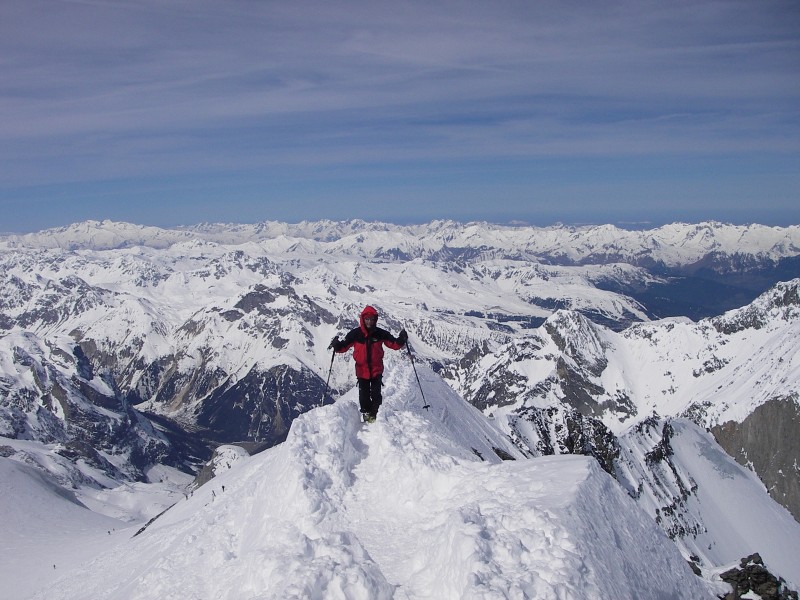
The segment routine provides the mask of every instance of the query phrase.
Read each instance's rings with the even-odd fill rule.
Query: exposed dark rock
[[[564,401],[570,406],[582,413],[591,416],[600,416],[602,410],[595,397],[603,394],[605,390],[590,380],[580,371],[562,357],[558,357],[556,368],[557,377],[564,394]]]
[[[691,405],[681,413],[680,417],[688,419],[700,427],[704,427],[705,420],[709,409],[713,406],[709,400],[704,402],[696,402]]]
[[[741,309],[725,315],[712,319],[713,326],[721,333],[730,334],[747,329],[762,329],[774,316],[770,313],[777,312],[785,318],[790,315],[797,316],[800,305],[800,283],[795,280],[791,282],[780,283],[764,293],[752,303]]]
[[[493,450],[498,457],[505,461],[510,460],[515,460],[515,458],[509,454],[509,453],[502,449],[497,447],[493,447]]]
[[[77,375],[87,381],[91,381],[94,377],[93,367],[89,359],[85,354],[82,347],[79,345],[75,345],[73,352],[76,362]]]
[[[230,468],[230,464],[223,464],[224,460],[224,450],[221,454],[220,448],[216,448],[211,457],[199,472],[192,483],[192,488],[196,489],[209,482],[220,472],[224,472]]]
[[[207,429],[207,434],[215,443],[233,443],[242,441],[263,442],[274,445],[285,440],[291,423],[295,418],[312,407],[312,403],[321,398],[324,390],[324,382],[315,374],[307,370],[298,371],[284,364],[265,371],[254,368],[244,377],[229,387],[219,387],[204,398],[196,422]]]
[[[692,555],[688,561],[687,561],[694,574],[699,577],[702,577],[702,571],[700,567],[700,560],[698,556]]]
[[[619,467],[615,472],[616,477],[631,497],[638,499],[647,487],[655,505],[654,518],[670,539],[693,538],[704,531],[704,526],[696,520],[687,506],[689,499],[697,492],[698,486],[691,476],[680,472],[673,462],[672,439],[675,433],[670,421],[662,419],[654,414],[646,418],[624,436],[629,439],[646,454],[644,466],[636,460],[631,460],[626,452],[621,452],[618,459]]]
[[[712,428],[711,432],[724,450],[744,466],[752,468],[765,484],[772,498],[787,508],[796,519],[800,522],[800,400],[796,394],[790,397],[776,398],[756,408],[742,423],[728,422]]]
[[[669,421],[667,419],[662,426],[662,433],[661,440],[656,444],[657,445],[645,454],[645,461],[649,466],[667,459],[673,455],[673,450],[671,444],[671,439],[674,435],[674,431]]]
[[[789,590],[784,579],[776,577],[765,567],[759,554],[755,553],[741,560],[739,568],[734,568],[720,574],[721,579],[733,587],[730,594],[720,597],[724,600],[737,600],[747,593],[752,592],[756,594],[763,600],[799,600],[797,591]]]
[[[105,473],[114,479],[121,480],[125,479],[123,473],[102,456],[86,441],[74,439],[69,441],[62,446],[56,449],[56,453],[75,462],[79,459],[81,459],[91,466]]]
[[[229,310],[227,311],[223,311],[219,314],[227,321],[232,322],[239,320],[244,316],[242,312],[238,310]]]
[[[619,446],[616,438],[601,421],[584,415],[574,409],[560,406],[542,409],[527,407],[519,410],[510,420],[512,431],[512,439],[525,452],[532,452],[536,455],[576,454],[594,457],[605,471],[613,475],[614,470],[614,460],[619,456]],[[532,425],[533,437],[520,432],[532,427],[519,427],[519,421],[524,421]]]
[[[266,305],[275,302],[276,296],[269,289],[262,285],[257,285],[252,291],[244,295],[234,307],[246,313],[249,313],[254,310],[260,310]]]

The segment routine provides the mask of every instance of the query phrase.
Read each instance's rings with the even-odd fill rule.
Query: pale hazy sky
[[[29,231],[90,219],[113,219],[153,225],[360,218],[404,223],[443,219],[554,223],[698,220],[800,224],[800,1],[545,1],[379,2],[219,0],[1,0],[0,5],[0,231]]]

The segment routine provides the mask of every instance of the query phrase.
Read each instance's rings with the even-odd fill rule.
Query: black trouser
[[[366,379],[358,378],[360,408],[361,412],[376,416],[379,408],[382,402],[382,374],[370,379]]]

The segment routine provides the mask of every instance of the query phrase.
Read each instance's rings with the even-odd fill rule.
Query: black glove
[[[397,339],[398,341],[401,345],[405,345],[408,339],[408,335],[406,331],[404,329],[400,331],[400,332]]]
[[[327,349],[331,349],[338,350],[341,345],[341,342],[338,335],[331,340],[331,341]]]

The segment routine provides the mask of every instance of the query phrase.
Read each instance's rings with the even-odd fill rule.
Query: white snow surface
[[[421,389],[410,364],[405,361],[385,375],[384,404],[374,425],[360,424],[354,389],[333,404],[310,411],[294,421],[287,442],[252,457],[239,460],[227,471],[176,504],[134,537],[139,525],[109,536],[106,523],[81,524],[93,514],[76,506],[68,516],[53,497],[36,494],[34,516],[20,510],[13,530],[18,536],[36,523],[40,513],[64,513],[52,525],[56,534],[40,542],[68,556],[74,542],[58,528],[84,527],[79,540],[95,541],[96,558],[79,567],[54,569],[61,577],[54,582],[49,557],[18,571],[14,558],[3,570],[4,589],[24,589],[14,578],[33,578],[45,586],[32,596],[38,599],[231,599],[397,599],[532,598],[542,599],[633,598],[714,598],[711,587],[693,575],[676,546],[592,458],[568,456],[502,461],[492,448],[518,455],[492,424],[425,367],[418,367]],[[38,567],[48,575],[42,579],[30,572]],[[431,409],[423,410],[422,388]],[[7,514],[9,500],[0,507]]]
[[[126,525],[120,521],[89,510],[63,488],[49,480],[41,470],[6,458],[0,458],[0,508],[2,515],[0,522],[0,596],[3,600],[19,600],[27,597],[39,587],[57,579],[96,555],[100,551],[107,551],[122,539],[115,530]]]
[[[687,420],[674,420],[672,425],[676,432],[675,462],[680,470],[704,482],[690,502],[698,504],[693,509],[702,513],[707,531],[695,538],[696,552],[702,552],[716,564],[731,563],[758,551],[768,567],[790,581],[792,590],[800,585],[800,525],[785,508],[774,502],[764,493],[764,486],[753,472],[743,467],[721,449],[712,436]]]
[[[721,448],[711,434],[686,419],[671,419],[670,425],[675,435],[669,440],[672,448],[671,465],[647,467],[643,453],[649,449],[645,434],[632,430],[620,438],[622,460],[617,461],[617,477],[626,485],[634,489],[639,482],[643,483],[637,495],[637,501],[643,509],[654,516],[664,504],[664,492],[684,499],[672,507],[672,515],[677,515],[684,526],[695,526],[697,531],[675,538],[685,556],[695,556],[703,566],[719,573],[737,564],[741,558],[759,553],[768,569],[788,581],[790,589],[797,589],[800,576],[800,525],[785,508],[770,498],[763,484],[753,472],[740,465]],[[680,483],[692,493],[681,493]],[[672,516],[665,512],[660,518],[667,520]]]
[[[52,446],[30,441],[0,438],[0,445],[9,445],[17,452],[14,459],[0,457],[0,593],[0,600],[19,600],[30,597],[35,591],[63,577],[102,552],[108,553],[127,540],[143,523],[162,512],[181,498],[192,477],[169,467],[155,466],[147,474],[152,483],[116,483],[95,473],[95,478],[117,485],[111,489],[81,486],[70,489],[61,482],[57,482],[50,473],[63,471],[64,458],[59,457]],[[83,463],[80,468],[92,470]]]

